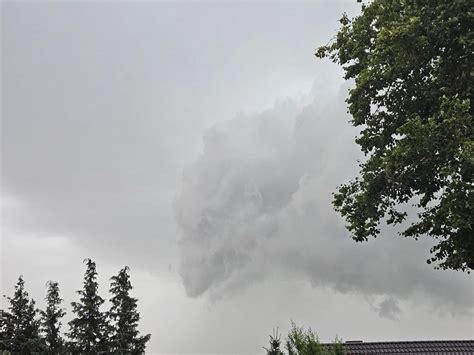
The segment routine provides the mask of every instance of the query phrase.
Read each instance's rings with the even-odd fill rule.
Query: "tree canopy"
[[[132,288],[129,273],[129,268],[125,267],[112,279],[110,291],[112,295],[111,301],[112,305],[108,312],[102,312],[100,308],[105,300],[98,295],[98,287],[96,267],[95,262],[89,259],[84,259],[87,267],[83,284],[83,289],[76,292],[81,296],[79,302],[71,302],[76,317],[69,322],[70,328],[67,342],[61,334],[61,320],[67,312],[61,306],[62,300],[60,296],[58,282],[52,281],[47,281],[46,308],[40,311],[35,308],[35,301],[30,299],[22,276],[18,278],[13,297],[6,297],[9,305],[7,310],[0,309],[0,352],[13,353],[45,353],[52,354],[75,353],[99,353],[144,354],[151,334],[140,336],[137,329],[140,316],[137,310],[137,299],[130,296],[129,292]],[[36,317],[40,312],[41,318]]]
[[[269,348],[263,347],[266,351],[266,355],[284,355],[284,353],[281,349],[281,337],[278,333],[278,328],[275,332],[275,330],[273,331],[273,335],[269,335],[270,339],[269,344],[270,342],[270,346]]]
[[[334,41],[317,49],[316,56],[320,58],[328,57],[343,67],[346,79],[354,79],[355,87],[350,90],[347,102],[353,125],[362,128],[356,141],[368,158],[361,165],[360,176],[346,184],[341,185],[334,195],[334,206],[348,222],[347,227],[356,241],[364,241],[379,234],[381,219],[390,224],[399,224],[407,220],[409,208],[402,207],[409,202],[417,210],[412,223],[402,228],[400,235],[417,238],[428,235],[437,239],[427,263],[436,262],[439,268],[468,271],[474,268],[474,239],[473,224],[474,208],[473,185],[474,157],[473,112],[471,107],[474,46],[472,0],[375,0],[363,5],[361,14],[351,20],[345,13],[340,20],[341,26]]]
[[[63,350],[64,344],[60,331],[61,325],[61,319],[66,313],[64,309],[60,307],[62,300],[60,297],[58,282],[52,281],[47,282],[48,287],[47,294],[45,299],[46,303],[46,310],[41,311],[42,329],[44,334],[44,338],[49,350],[53,353],[59,353]]]
[[[44,343],[40,335],[40,322],[37,318],[38,311],[35,306],[35,301],[29,298],[29,294],[25,289],[25,284],[22,276],[20,276],[16,285],[13,297],[7,297],[9,304],[9,312],[5,312],[5,319],[2,320],[2,349],[17,353],[31,353],[44,351]]]
[[[317,335],[310,328],[305,330],[303,327],[298,326],[293,322],[291,322],[291,328],[286,338],[285,347],[288,355],[342,355],[346,354],[346,350],[341,340],[337,336],[331,344],[321,344]],[[281,339],[278,331],[274,331],[273,335],[270,335],[270,347],[265,349],[267,355],[285,355],[285,352],[281,348]]]
[[[72,348],[81,350],[87,353],[96,352],[107,351],[108,344],[107,337],[108,327],[106,314],[99,309],[105,301],[98,293],[98,287],[96,266],[95,262],[90,259],[84,259],[87,267],[84,277],[83,289],[76,292],[81,296],[79,302],[72,302],[71,305],[76,317],[69,322],[70,330],[68,335],[72,341]]]
[[[111,321],[111,327],[112,331],[110,348],[114,353],[129,353],[140,354],[145,352],[145,347],[151,336],[150,334],[139,336],[138,323],[140,316],[137,310],[137,299],[129,295],[132,288],[129,273],[129,269],[127,266],[119,271],[118,275],[111,277],[110,293],[113,295],[110,301],[112,305],[108,314]]]

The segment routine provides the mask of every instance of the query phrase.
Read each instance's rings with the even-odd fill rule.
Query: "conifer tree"
[[[119,271],[118,275],[111,277],[110,293],[113,295],[111,299],[112,306],[109,312],[109,316],[112,322],[111,327],[113,331],[111,339],[111,343],[112,351],[116,353],[132,353],[136,354],[145,352],[146,344],[152,335],[148,334],[140,337],[137,327],[140,316],[137,310],[137,299],[130,296],[129,292],[132,288],[130,280],[128,265]]]
[[[104,299],[98,295],[98,287],[96,265],[91,259],[84,259],[87,267],[84,278],[83,289],[76,292],[81,296],[79,302],[72,302],[71,304],[76,317],[69,322],[70,330],[68,334],[71,341],[72,350],[87,353],[92,353],[108,351],[108,342],[106,336],[108,329],[106,314],[100,311],[100,307],[104,303]]]
[[[13,330],[12,315],[8,312],[4,310],[0,310],[0,352],[7,351],[11,349],[11,341],[13,337]]]
[[[10,312],[5,320],[4,328],[10,338],[5,344],[8,351],[15,353],[26,353],[41,352],[45,350],[44,343],[40,336],[39,328],[40,324],[39,320],[36,318],[38,311],[35,307],[35,301],[29,298],[28,292],[25,290],[23,277],[20,276],[16,285],[13,297],[6,297],[10,304],[8,308]]]
[[[47,295],[45,299],[47,305],[45,311],[41,311],[42,321],[42,329],[45,335],[45,339],[49,352],[56,354],[62,352],[64,345],[64,341],[61,336],[60,332],[61,322],[61,318],[65,315],[65,311],[60,306],[62,300],[59,294],[59,287],[57,282],[49,281],[47,285],[48,285]]]
[[[267,351],[267,355],[284,355],[280,348],[281,344],[280,334],[279,336],[278,332],[278,328],[275,332],[275,329],[273,335],[270,335],[270,348],[263,348]]]

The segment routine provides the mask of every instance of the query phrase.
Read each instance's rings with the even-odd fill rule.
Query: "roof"
[[[373,342],[349,341],[344,344],[348,355],[384,354],[385,355],[407,354],[418,355],[450,355],[454,354],[461,355],[474,355],[474,340],[449,340],[445,341],[411,341],[389,342]]]

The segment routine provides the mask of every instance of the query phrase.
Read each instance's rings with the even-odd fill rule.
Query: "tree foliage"
[[[355,87],[349,91],[347,102],[354,126],[362,127],[356,141],[368,158],[361,166],[360,176],[347,184],[342,185],[334,196],[334,206],[348,222],[348,228],[356,241],[364,241],[379,234],[380,220],[385,219],[388,224],[398,224],[407,219],[407,212],[399,206],[412,202],[418,211],[416,220],[401,232],[403,236],[417,238],[427,234],[437,239],[428,263],[435,262],[443,269],[469,270],[474,268],[474,239],[473,224],[474,208],[473,185],[474,158],[473,113],[471,106],[474,46],[472,0],[374,0],[362,7],[362,14],[351,20],[345,13],[340,21],[342,26],[333,42],[319,48],[316,57],[328,57],[343,67],[346,79],[355,79]]]
[[[86,269],[83,285],[83,289],[76,292],[81,296],[79,302],[71,302],[76,317],[69,322],[70,329],[67,342],[61,335],[61,320],[66,312],[61,306],[62,300],[60,296],[58,283],[54,281],[47,282],[46,309],[41,311],[35,309],[35,301],[31,299],[25,289],[25,283],[21,275],[16,285],[13,297],[6,297],[9,304],[8,310],[0,310],[0,353],[8,353],[81,354],[103,353],[142,354],[151,335],[140,336],[137,329],[140,317],[137,308],[137,299],[130,296],[131,285],[128,267],[123,268],[118,275],[112,277],[110,291],[112,295],[110,312],[101,312],[100,308],[105,301],[98,294],[96,263],[89,259],[85,259]],[[40,312],[41,318],[36,318]]]
[[[84,276],[83,289],[76,292],[81,296],[79,302],[72,302],[71,304],[73,311],[77,316],[69,322],[70,330],[68,335],[72,342],[73,349],[80,349],[80,351],[88,353],[94,353],[108,350],[107,333],[109,329],[107,321],[106,314],[99,309],[104,302],[104,299],[98,295],[98,289],[96,265],[91,259],[84,259],[87,268]]]
[[[2,346],[4,349],[15,353],[27,353],[40,352],[44,351],[45,347],[40,334],[40,323],[37,317],[38,310],[36,309],[34,300],[29,298],[28,292],[25,289],[25,284],[22,276],[20,276],[16,285],[13,297],[7,297],[9,304],[9,312],[2,313]],[[6,314],[4,319],[3,314]]]
[[[44,334],[45,341],[49,351],[55,354],[60,353],[64,348],[64,341],[61,335],[60,330],[62,324],[61,319],[66,313],[61,306],[62,299],[60,298],[58,282],[52,281],[47,282],[48,287],[47,294],[45,299],[46,303],[46,309],[41,312],[41,316],[42,330]]]
[[[118,275],[111,277],[110,293],[113,295],[110,301],[112,304],[109,314],[111,321],[111,327],[112,331],[111,340],[111,350],[115,353],[127,353],[140,354],[145,352],[146,344],[152,335],[148,334],[140,337],[138,329],[138,323],[140,316],[137,310],[137,299],[130,296],[130,292],[132,289],[128,267],[125,267],[119,271]]]
[[[9,351],[11,348],[11,341],[13,337],[13,321],[12,316],[9,312],[4,310],[0,310],[0,351]]]
[[[281,349],[281,337],[278,333],[278,329],[275,331],[274,329],[273,335],[270,335],[270,340],[269,342],[271,347],[267,348],[264,347],[265,351],[266,349],[267,355],[284,355],[283,351]]]
[[[322,354],[323,350],[318,338],[311,329],[305,330],[301,327],[296,326],[296,324],[292,322],[292,327],[288,335],[286,343],[286,348],[288,352],[288,355],[317,355]]]
[[[288,355],[346,355],[346,350],[340,339],[336,337],[336,338],[332,344],[321,344],[317,335],[310,328],[306,330],[302,327],[298,326],[293,322],[291,322],[291,328],[286,338],[285,347]],[[281,341],[277,331],[274,334],[270,336],[270,348],[263,348],[267,351],[267,355],[284,355],[285,353],[280,349]]]

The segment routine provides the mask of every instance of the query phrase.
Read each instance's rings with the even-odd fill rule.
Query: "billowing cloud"
[[[418,241],[396,237],[393,229],[384,228],[381,237],[359,245],[352,241],[344,227],[344,221],[332,210],[331,193],[338,185],[357,173],[357,159],[363,159],[353,141],[357,132],[349,125],[344,100],[346,89],[328,87],[321,79],[307,98],[281,100],[268,110],[253,114],[241,114],[208,130],[204,137],[204,150],[200,158],[184,174],[182,190],[175,203],[177,219],[182,231],[180,271],[188,296],[209,295],[212,299],[226,296],[257,281],[280,275],[291,279],[306,280],[316,287],[328,287],[343,293],[358,293],[378,300],[373,307],[382,317],[394,318],[401,311],[396,299],[420,300],[428,297],[430,303],[452,311],[472,309],[472,283],[470,277],[461,273],[437,271],[425,264],[430,243],[429,239]]]

